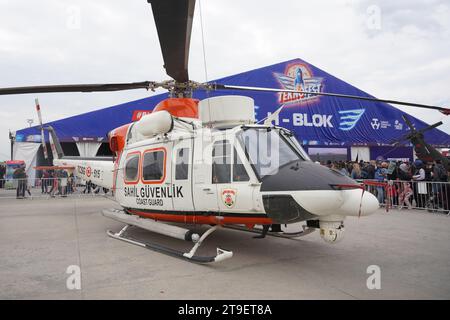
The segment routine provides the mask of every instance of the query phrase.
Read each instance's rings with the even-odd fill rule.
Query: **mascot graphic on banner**
[[[322,92],[323,86],[323,78],[313,76],[312,72],[306,64],[302,63],[296,63],[287,67],[285,73],[274,73],[274,75],[279,82],[282,89],[291,90],[302,91],[302,93],[278,93],[279,104],[292,106],[293,105],[300,105],[306,102],[319,101],[320,96],[308,94],[308,92],[317,93]]]

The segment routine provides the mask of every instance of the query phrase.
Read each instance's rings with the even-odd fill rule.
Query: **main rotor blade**
[[[431,130],[438,127],[442,125],[444,123],[441,121],[437,123],[436,123],[425,128],[421,129],[417,132],[422,133],[423,133],[427,131]]]
[[[164,61],[164,66],[168,75],[178,82],[186,82],[189,80],[188,71],[189,52],[192,26],[195,6],[195,0],[146,0],[151,4],[154,18],[157,30]]]
[[[20,87],[0,88],[0,95],[24,94],[33,93],[41,93],[64,92],[91,92],[112,91],[116,91],[136,89],[148,89],[152,86],[152,82],[146,81],[145,82],[127,83],[105,84],[86,84],[64,85],[57,85],[35,86]]]
[[[393,140],[388,143],[392,145],[397,145],[405,141],[409,141],[414,135],[410,133],[408,133],[398,138]]]
[[[323,96],[361,100],[376,102],[380,102],[400,105],[430,109],[437,110],[446,115],[450,115],[450,109],[441,107],[421,104],[392,100],[372,98],[373,97],[367,97],[350,95],[333,93],[317,92],[307,92],[291,90],[271,88],[253,87],[239,86],[216,84],[210,84],[213,89],[222,90],[234,90],[249,91],[272,92],[276,93],[281,92],[292,93],[312,95]]]

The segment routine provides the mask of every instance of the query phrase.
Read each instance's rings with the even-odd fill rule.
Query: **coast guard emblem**
[[[234,205],[236,200],[236,190],[232,189],[224,189],[223,191],[222,189],[222,194],[221,194],[223,202],[227,208],[233,208]]]

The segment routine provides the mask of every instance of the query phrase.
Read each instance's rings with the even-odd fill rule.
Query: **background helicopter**
[[[112,237],[138,245],[198,262],[220,261],[232,257],[232,251],[218,249],[216,255],[211,257],[196,257],[195,253],[204,239],[222,225],[244,225],[250,230],[256,225],[263,225],[263,237],[273,225],[272,231],[279,231],[282,224],[306,221],[306,227],[298,232],[280,236],[297,237],[318,228],[324,241],[335,242],[342,238],[345,216],[369,215],[379,207],[373,195],[363,192],[354,181],[322,166],[312,163],[289,131],[272,125],[270,117],[262,125],[254,124],[253,102],[248,97],[230,96],[207,99],[200,102],[190,98],[194,90],[219,90],[305,93],[303,91],[237,86],[214,83],[198,83],[190,80],[188,73],[189,48],[195,0],[150,0],[161,46],[166,72],[173,80],[159,82],[149,81],[131,83],[63,85],[1,88],[0,95],[52,92],[88,92],[139,89],[154,90],[159,87],[168,90],[171,97],[157,106],[152,114],[143,117],[140,121],[112,130],[109,135],[111,149],[115,154],[114,162],[110,159],[74,158],[64,157],[55,133],[50,127],[40,126],[50,131],[51,143],[55,166],[76,166],[76,176],[115,191],[115,198],[125,210],[105,210],[103,215],[125,223],[126,227],[117,233],[107,233]],[[247,141],[256,146],[250,135],[256,132],[265,138],[269,136],[281,143],[276,155],[288,159],[272,174],[263,174],[249,151]],[[181,252],[157,244],[140,242],[126,235],[126,230],[130,224],[152,231],[196,243],[190,252]],[[383,102],[436,110],[449,115],[450,110],[446,108],[397,101],[322,92],[318,93],[307,92],[313,95],[330,96],[338,98]],[[188,229],[160,222],[209,225],[214,225],[201,236]],[[213,174],[226,163],[215,162],[215,158],[224,158],[233,165],[225,177]],[[183,179],[177,179],[177,166],[172,164],[188,165]],[[199,146],[200,137],[209,143]],[[150,155],[149,164],[145,164],[146,154]],[[188,154],[186,161],[176,162]],[[258,157],[261,152],[252,155]]]
[[[405,141],[410,141],[414,147],[417,158],[425,162],[432,162],[438,160],[446,167],[447,171],[450,170],[450,163],[449,159],[436,149],[425,141],[424,137],[424,133],[428,131],[438,127],[444,123],[442,121],[418,130],[415,127],[408,117],[404,114],[402,117],[406,125],[410,128],[410,132],[395,140],[390,142],[395,146],[400,144]]]

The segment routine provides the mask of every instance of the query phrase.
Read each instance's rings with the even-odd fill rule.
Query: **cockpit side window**
[[[270,128],[249,128],[240,132],[238,138],[244,149],[250,164],[259,178],[261,179],[269,175],[273,175],[277,173],[279,168],[294,161],[304,161],[306,160],[296,147],[289,142],[287,138],[280,133],[279,130]]]
[[[280,131],[280,134],[294,146],[296,150],[301,156],[305,161],[311,161],[311,160],[308,154],[303,148],[293,134],[287,134],[286,132],[282,131]]]
[[[222,141],[218,141],[214,143],[212,153],[212,184],[228,183],[232,182],[231,181],[231,144],[227,139]]]

